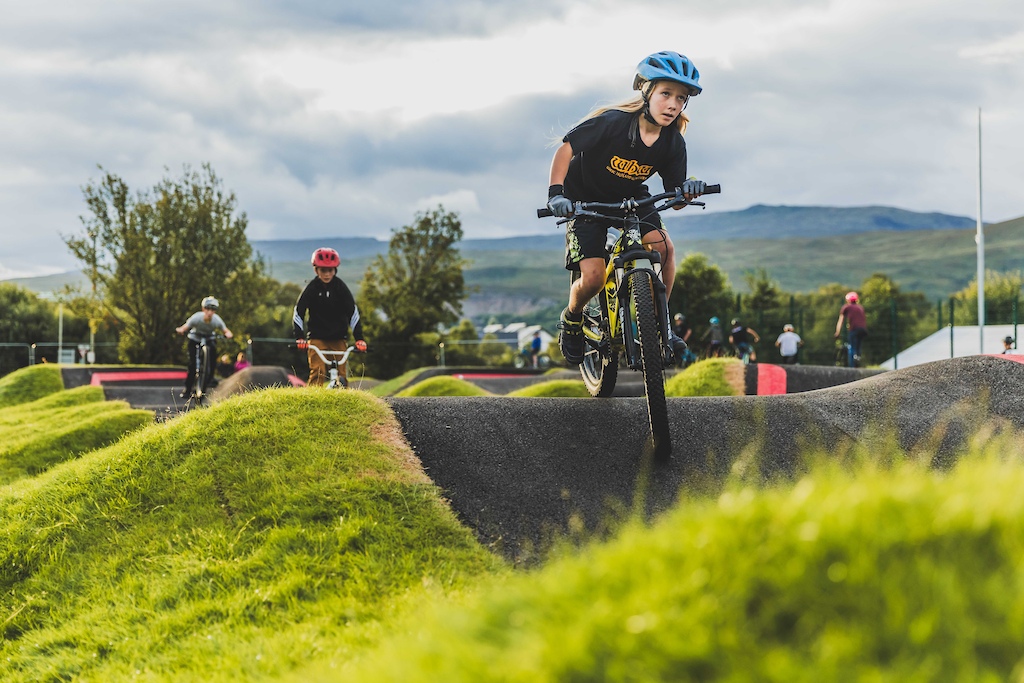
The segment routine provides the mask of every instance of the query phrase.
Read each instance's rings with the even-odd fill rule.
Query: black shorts
[[[607,258],[606,246],[609,227],[609,222],[589,217],[573,218],[567,225],[565,257],[565,269],[572,271],[579,270],[579,262],[586,258]],[[660,230],[667,240],[667,235],[659,213],[655,211],[640,216],[642,237],[655,230]]]

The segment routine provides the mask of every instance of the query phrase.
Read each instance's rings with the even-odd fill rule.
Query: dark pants
[[[849,355],[849,367],[856,367],[862,355],[861,351],[864,338],[868,335],[868,331],[864,328],[855,328],[848,331]]]

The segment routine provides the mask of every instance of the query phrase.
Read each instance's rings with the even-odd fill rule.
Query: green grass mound
[[[432,681],[851,681],[1018,680],[1024,668],[1024,511],[1024,465],[976,460],[943,475],[913,465],[848,474],[818,471],[792,485],[764,491],[734,486],[715,499],[686,502],[652,528],[630,525],[615,541],[554,562],[533,575],[519,576],[481,592],[468,607],[438,606],[416,620],[411,632],[388,642],[348,677],[324,675],[317,680]]]
[[[506,396],[515,397],[538,397],[555,398],[562,397],[573,398],[591,397],[582,380],[563,380],[550,380],[537,383],[511,392]]]
[[[743,379],[744,367],[738,359],[723,359],[713,358],[694,363],[668,380],[665,386],[666,395],[674,397],[713,396],[729,396],[742,395],[744,391]]]
[[[84,386],[69,390],[58,392],[32,402],[0,409],[0,484],[5,484],[27,476],[38,474],[57,464],[113,443],[129,432],[152,423],[154,418],[152,411],[133,409],[124,401],[104,401],[102,388]]]
[[[383,381],[370,388],[369,392],[373,395],[381,397],[392,396],[404,388],[417,377],[425,371],[431,369],[426,367],[423,367],[408,371],[397,377]]]
[[[455,518],[404,443],[397,421],[384,403],[362,392],[271,389],[244,395],[137,432],[114,445],[0,489],[0,680],[182,680],[231,681],[276,679],[309,662],[343,663],[379,638],[395,615],[425,594],[449,595],[483,572],[502,571],[501,562],[484,550]]]
[[[432,377],[417,383],[395,394],[396,397],[426,397],[449,396],[487,396],[491,394],[478,386],[467,381],[450,376],[445,375]]]
[[[40,364],[22,368],[0,378],[0,408],[31,402],[48,395],[64,389],[59,367],[51,364]]]

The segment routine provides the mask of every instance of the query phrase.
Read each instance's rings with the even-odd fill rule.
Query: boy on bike
[[[311,259],[316,275],[308,284],[298,298],[293,315],[293,336],[299,349],[306,349],[309,366],[309,385],[324,385],[328,372],[327,367],[315,350],[307,348],[311,343],[322,350],[346,351],[350,328],[355,339],[355,348],[362,353],[368,347],[364,340],[359,312],[351,292],[345,283],[336,275],[340,260],[338,252],[330,248],[318,248],[313,253]],[[339,366],[339,374],[342,380],[346,378],[347,367],[346,363]],[[308,312],[308,332],[304,330],[304,320]]]
[[[217,313],[219,306],[218,300],[212,296],[207,296],[202,301],[201,306],[202,310],[190,316],[184,324],[175,329],[180,336],[188,333],[188,350],[189,362],[184,391],[179,394],[180,399],[192,395],[194,388],[194,374],[193,370],[197,361],[201,340],[205,337],[210,359],[216,358],[216,334],[219,330],[225,338],[232,338],[233,334],[226,326],[225,322]],[[206,375],[210,377],[214,373],[210,372]],[[207,387],[200,387],[205,391]]]
[[[705,182],[686,179],[687,154],[683,135],[689,118],[683,113],[689,98],[700,94],[699,73],[688,58],[675,52],[663,51],[646,57],[636,69],[632,88],[640,93],[629,100],[591,112],[564,136],[551,164],[547,207],[561,219],[571,216],[574,201],[619,202],[625,198],[641,199],[651,196],[644,181],[659,172],[667,192],[680,188],[688,201],[705,192]],[[576,366],[583,361],[582,313],[586,304],[601,290],[605,282],[607,223],[582,216],[567,223],[565,269],[581,272],[570,289],[568,306],[563,310],[558,324],[560,349],[567,362]],[[660,254],[663,281],[670,296],[675,274],[675,249],[657,211],[641,216],[642,242]],[[685,348],[685,343],[669,331],[670,343],[678,356]]]
[[[751,337],[754,343],[760,342],[760,338],[757,332],[751,328],[744,326],[739,319],[732,319],[729,337],[729,341],[734,347],[737,357],[742,358],[745,354],[749,354],[749,359],[752,363],[756,361],[756,353],[751,342]]]

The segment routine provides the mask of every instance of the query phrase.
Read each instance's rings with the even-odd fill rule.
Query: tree
[[[235,321],[267,292],[273,282],[264,275],[265,264],[254,255],[245,235],[247,219],[244,213],[237,215],[235,194],[226,192],[211,167],[205,164],[199,172],[186,166],[180,179],[165,178],[150,191],[132,194],[124,181],[113,173],[105,173],[99,182],[92,182],[82,188],[89,215],[81,218],[85,233],[64,238],[72,254],[85,265],[101,293],[104,304],[120,325],[119,358],[125,362],[165,363],[181,361],[182,343],[173,330],[189,315],[199,309],[201,298],[211,294],[222,300],[221,313],[237,334],[241,328]]]
[[[467,295],[463,275],[464,261],[455,246],[462,238],[463,232],[457,214],[438,207],[434,210],[416,214],[413,223],[393,233],[387,255],[378,255],[368,268],[361,283],[359,307],[367,340],[374,350],[366,358],[369,375],[381,378],[393,377],[406,370],[432,363],[437,349],[423,339],[423,335],[436,334],[441,326],[451,326],[461,318],[462,302]]]
[[[1021,290],[1024,286],[1024,275],[1021,271],[1001,272],[987,270],[985,276],[985,312],[986,324],[1007,324],[1019,321],[1021,315],[1017,308],[1019,304]],[[978,325],[978,281],[976,276],[967,287],[952,296],[956,300],[955,324],[960,325]]]
[[[744,273],[744,280],[750,292],[743,300],[743,310],[750,312],[760,312],[780,308],[782,300],[782,293],[778,282],[771,278],[766,268],[762,268]]]
[[[57,320],[53,305],[29,290],[18,285],[7,283],[0,283],[0,340],[6,344],[30,345],[37,342],[55,340],[57,336]],[[28,365],[29,353],[27,346],[0,347],[0,375]]]
[[[689,323],[694,330],[694,339],[698,338],[707,327],[709,318],[713,316],[724,317],[734,308],[734,296],[726,274],[716,265],[710,263],[708,257],[701,253],[694,253],[686,256],[679,265],[676,272],[670,307],[672,313],[681,312],[685,314]]]

